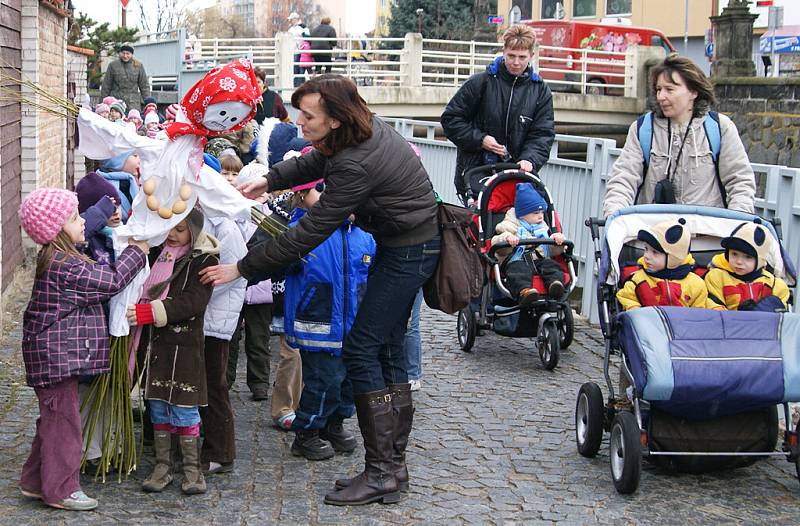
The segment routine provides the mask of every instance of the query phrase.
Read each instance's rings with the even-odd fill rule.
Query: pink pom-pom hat
[[[78,199],[75,193],[67,190],[56,188],[40,188],[32,192],[22,203],[18,213],[22,227],[35,243],[44,245],[53,241],[78,207]]]

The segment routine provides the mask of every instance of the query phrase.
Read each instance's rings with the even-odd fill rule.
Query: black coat
[[[373,117],[371,138],[358,145],[346,148],[333,156],[327,157],[317,150],[273,165],[267,177],[269,191],[285,189],[324,177],[326,186],[319,201],[303,216],[295,227],[253,248],[238,264],[239,272],[249,280],[256,278],[263,279],[308,253],[331,235],[351,214],[355,214],[355,224],[373,235],[378,245],[398,247],[422,243],[431,240],[438,232],[437,205],[432,184],[422,164],[405,139],[378,117]]]
[[[312,51],[313,50],[329,50],[333,49],[337,35],[335,30],[330,24],[320,24],[312,30],[310,36],[313,38],[328,38],[328,40],[310,41]]]
[[[490,153],[482,148],[482,139],[489,134],[507,148],[514,162],[529,160],[537,172],[546,164],[555,135],[552,94],[549,88],[540,77],[529,67],[523,75],[516,77],[508,72],[501,56],[487,67],[487,71],[471,76],[451,99],[441,117],[441,121],[445,134],[458,148],[455,183],[458,192],[463,195],[465,188],[461,176],[464,171],[485,164],[485,154]]]

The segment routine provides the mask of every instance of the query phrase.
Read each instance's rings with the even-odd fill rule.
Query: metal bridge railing
[[[338,38],[332,51],[306,49],[303,54],[310,55],[313,60],[300,61],[301,53],[293,36],[287,33],[279,33],[275,38],[187,39],[182,62],[182,70],[207,70],[236,58],[245,57],[266,71],[268,83],[280,90],[288,90],[314,73],[317,66],[352,77],[358,85],[415,87],[428,86],[459,86],[470,76],[485,69],[503,50],[499,42],[457,41],[421,38],[419,34],[409,34],[404,38]],[[572,91],[584,94],[598,94],[636,96],[638,57],[635,45],[624,53],[540,46],[535,49],[532,65],[556,90]],[[309,43],[328,39],[306,37]],[[162,37],[154,36],[154,43]]]

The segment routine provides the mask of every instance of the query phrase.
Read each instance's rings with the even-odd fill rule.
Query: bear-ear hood
[[[722,247],[728,250],[737,250],[756,258],[756,270],[761,269],[766,265],[772,242],[770,232],[758,221],[742,223],[733,230],[730,236],[724,238],[721,242]]]
[[[643,229],[638,232],[637,238],[647,243],[654,249],[667,255],[666,268],[672,269],[684,264],[690,251],[691,233],[686,226],[686,219],[680,218],[676,221],[667,221],[656,224],[648,230]]]

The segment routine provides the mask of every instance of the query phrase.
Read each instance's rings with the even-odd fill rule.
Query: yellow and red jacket
[[[629,277],[622,288],[617,293],[617,298],[625,311],[646,306],[674,306],[704,308],[708,308],[708,299],[707,290],[702,278],[690,270],[694,267],[694,258],[690,255],[682,262],[681,266],[689,269],[681,278],[673,279],[659,278],[647,273],[644,258],[640,258],[638,263],[642,267]]]
[[[705,283],[708,291],[709,305],[718,310],[738,310],[740,304],[745,301],[752,300],[757,303],[768,296],[777,296],[788,309],[789,290],[784,280],[776,277],[764,268],[754,274],[757,278],[746,281],[735,274],[723,252],[714,256],[705,277]]]

